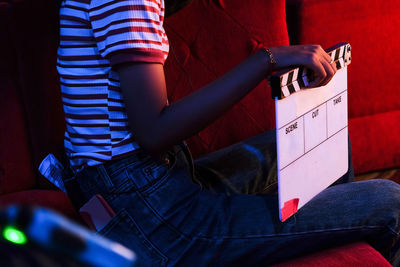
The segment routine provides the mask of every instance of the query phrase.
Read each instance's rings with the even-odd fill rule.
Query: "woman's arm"
[[[219,117],[260,83],[271,70],[268,53],[264,50],[260,50],[220,78],[187,96],[169,106],[165,106],[167,99],[167,95],[163,68],[162,64],[136,63],[124,64],[118,67],[122,92],[127,110],[128,118],[132,133],[139,145],[153,155],[157,155],[174,145],[200,131]],[[316,81],[310,86],[325,85],[333,76],[336,71],[335,67],[329,63],[330,57],[324,52],[320,46],[294,46],[270,48],[277,62],[276,69],[296,65],[303,65],[312,69],[316,75]]]

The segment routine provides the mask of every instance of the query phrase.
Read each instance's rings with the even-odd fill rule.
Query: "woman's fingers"
[[[298,45],[296,46],[291,46],[271,47],[270,49],[277,63],[275,68],[278,69],[294,66],[304,66],[312,70],[314,74],[314,79],[308,87],[316,87],[320,86],[325,85],[332,79],[337,70],[335,64],[330,56],[325,52],[321,46],[317,45]]]
[[[327,84],[333,77],[335,73],[335,71],[331,63],[326,61],[323,61],[321,62],[324,67],[325,70],[327,74],[324,80],[321,81],[320,86],[323,86]]]
[[[327,62],[331,62],[332,60],[332,59],[324,50],[321,46],[317,46],[319,47],[318,52]]]
[[[333,61],[329,55],[323,50],[321,46],[317,45],[318,46],[313,46],[314,50],[313,51],[316,55],[316,60],[314,61],[319,61],[319,65],[317,62],[314,62],[314,66],[315,65],[313,70],[317,67],[318,72],[313,71],[316,75],[315,79],[311,84],[310,82],[310,87],[324,86],[325,85],[332,79],[335,74],[337,70],[335,65]],[[324,72],[320,72],[321,66],[324,70]]]
[[[320,52],[321,54],[325,59],[327,63],[328,64],[323,64],[327,72],[327,76],[328,76],[324,84],[324,85],[328,83],[333,77],[337,71],[336,64],[335,64],[333,59],[320,47]]]
[[[335,64],[329,55],[324,51],[323,51],[321,47],[321,53],[325,60],[321,60],[323,61],[321,62],[324,67],[327,74],[326,78],[321,83],[321,85],[325,85],[332,79],[335,74],[337,70]]]
[[[310,83],[308,87],[312,88],[314,87],[318,87],[321,83],[323,81],[326,79],[327,74],[324,67],[321,62],[318,58],[313,58],[309,64],[306,64],[306,67],[310,68],[313,72],[314,74],[314,78],[312,82]]]

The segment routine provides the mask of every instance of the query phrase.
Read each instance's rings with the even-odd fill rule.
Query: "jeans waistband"
[[[184,149],[184,145],[178,144],[180,145],[173,146],[172,148],[158,156],[151,156],[145,151],[141,149],[136,150],[131,154],[119,159],[114,160],[103,163],[102,165],[94,166],[96,168],[103,168],[107,173],[111,175],[113,173],[117,170],[123,167],[136,162],[141,162],[149,160],[153,160],[154,162],[163,163],[170,160],[172,156],[175,157],[178,153]]]
[[[93,166],[86,167],[77,173],[70,175],[65,175],[63,178],[68,194],[73,202],[75,207],[80,207],[87,201],[82,192],[80,184],[83,182],[86,183],[94,183],[107,185],[107,179],[103,177],[108,177],[120,169],[132,164],[140,164],[143,162],[153,161],[157,163],[165,163],[166,160],[172,160],[172,157],[177,157],[178,153],[183,152],[191,170],[194,174],[193,160],[189,150],[185,142],[175,146],[159,156],[155,157],[150,156],[146,151],[139,149],[124,157]],[[105,179],[99,179],[98,173]],[[91,182],[88,180],[93,180],[93,178],[97,180]]]

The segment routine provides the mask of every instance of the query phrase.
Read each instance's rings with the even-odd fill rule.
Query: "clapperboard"
[[[347,66],[351,61],[351,46],[347,43],[341,43],[327,50],[327,51],[336,64],[338,71],[327,85],[316,88],[300,90],[309,84],[312,79],[312,72],[305,68],[301,67],[277,73],[269,77],[272,90],[272,95],[275,100],[276,120],[278,185],[280,220],[284,221],[294,214],[312,198],[330,185],[347,172],[348,168],[348,126],[347,103]]]

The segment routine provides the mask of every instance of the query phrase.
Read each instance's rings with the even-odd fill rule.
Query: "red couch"
[[[326,47],[338,41],[348,41],[352,46],[352,64],[349,68],[348,94],[349,100],[349,132],[352,143],[354,167],[357,174],[375,170],[398,167],[400,163],[400,99],[397,92],[400,69],[400,33],[398,29],[400,22],[400,2],[396,0],[379,1],[375,0],[287,0],[288,26],[291,44],[317,43]]]
[[[394,92],[396,76],[400,67],[394,63],[399,59],[400,41],[394,25],[399,25],[400,17],[395,15],[400,9],[397,0],[389,0],[379,3],[373,0],[356,1],[332,0],[286,0],[229,0],[195,0],[190,5],[166,20],[165,26],[172,48],[165,68],[169,98],[173,101],[208,83],[234,66],[255,50],[258,42],[271,46],[304,43],[319,43],[326,47],[341,41],[350,42],[353,46],[353,62],[349,69],[349,84],[350,136],[352,140],[355,169],[357,173],[400,166],[400,143],[393,132],[399,131],[400,106]],[[2,93],[0,100],[0,143],[0,206],[12,203],[37,204],[52,208],[75,220],[79,219],[67,197],[46,181],[37,171],[39,163],[50,152],[61,158],[64,123],[58,79],[55,66],[58,31],[57,7],[54,0],[0,0],[0,86]],[[222,117],[205,130],[187,140],[195,155],[200,155],[268,130],[274,128],[274,106],[268,85],[265,80],[250,94]],[[279,266],[321,266],[348,266],[390,266],[378,252],[365,243],[355,243],[350,245],[320,252],[287,262]]]

